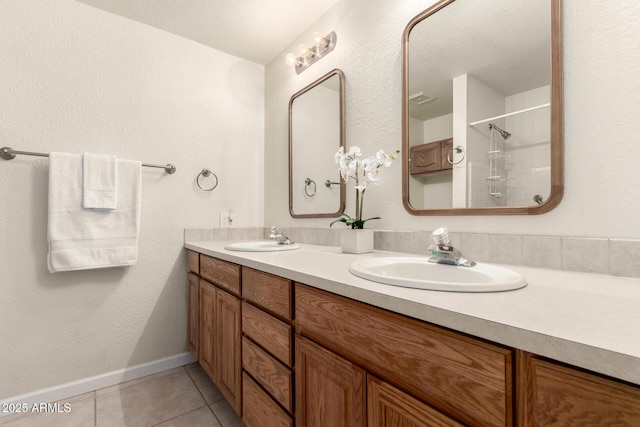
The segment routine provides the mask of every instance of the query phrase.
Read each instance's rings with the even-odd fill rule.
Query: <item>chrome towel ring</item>
[[[316,189],[317,189],[315,181],[309,178],[305,178],[305,185],[304,190],[305,194],[309,197],[314,197],[316,193]]]
[[[205,168],[198,175],[196,179],[196,183],[198,187],[199,188],[203,191],[205,191],[209,192],[215,189],[218,185],[218,179],[217,175],[210,170]],[[209,188],[203,188],[203,187],[200,183],[201,176],[202,177],[209,177],[211,174],[215,179],[215,183]]]
[[[462,146],[455,146],[457,147],[451,149],[447,156],[447,161],[452,165],[456,165],[460,163],[464,160],[465,156],[465,152]],[[456,162],[453,161],[453,154],[455,153],[462,154],[462,155],[461,159]]]

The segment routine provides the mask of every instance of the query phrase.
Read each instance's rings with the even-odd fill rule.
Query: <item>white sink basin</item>
[[[462,292],[487,292],[513,290],[526,286],[526,280],[521,274],[505,268],[479,263],[472,267],[445,265],[428,262],[427,257],[382,257],[359,260],[352,263],[348,271],[359,277],[373,281],[390,285],[430,290]]]
[[[268,240],[263,240],[261,241],[257,241],[239,242],[230,244],[224,247],[226,249],[234,251],[255,252],[282,251],[293,250],[301,248],[299,244],[295,243],[288,245],[281,245],[274,241]]]

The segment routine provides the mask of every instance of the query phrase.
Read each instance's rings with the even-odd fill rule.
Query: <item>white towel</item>
[[[117,188],[118,184],[117,165],[116,157],[112,155],[104,155],[100,154],[84,153],[82,157],[83,208],[106,209],[117,209]]]
[[[82,159],[80,155],[60,153],[50,153],[48,223],[48,239],[49,243],[48,266],[51,272],[135,265],[138,254],[138,242],[141,206],[141,163],[137,161],[118,160],[118,210],[82,209]]]

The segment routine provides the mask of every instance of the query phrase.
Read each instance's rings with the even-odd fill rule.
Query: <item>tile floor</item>
[[[38,413],[16,414],[0,418],[0,427],[139,427],[198,427],[202,426],[215,427],[245,427],[243,424],[199,365],[194,363],[88,393],[61,401],[60,408],[65,403],[69,403],[71,410],[67,413]]]

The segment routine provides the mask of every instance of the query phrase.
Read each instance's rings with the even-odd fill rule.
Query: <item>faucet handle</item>
[[[448,246],[450,245],[450,241],[447,228],[445,227],[440,227],[433,231],[432,235],[431,236],[435,243],[439,246]]]

